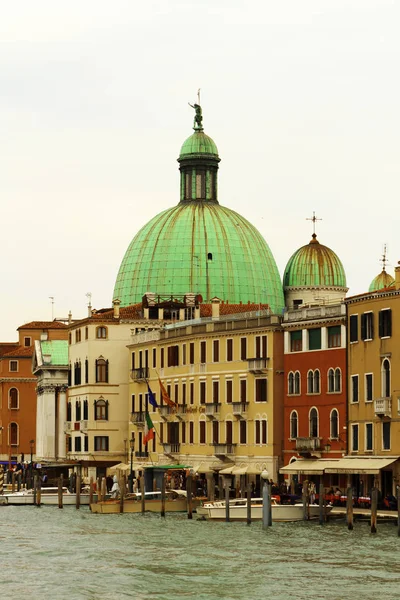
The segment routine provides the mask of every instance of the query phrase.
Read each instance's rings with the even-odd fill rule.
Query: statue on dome
[[[198,102],[193,105],[189,102],[188,105],[195,109],[195,112],[193,129],[197,130],[201,130],[203,129],[202,118],[203,120],[202,113],[202,109],[200,105],[200,88],[198,91]]]

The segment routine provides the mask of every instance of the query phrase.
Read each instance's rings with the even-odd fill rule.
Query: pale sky
[[[400,2],[385,0],[113,0],[19,0],[15,2],[0,0],[0,76],[1,304],[0,341],[16,340],[16,327],[31,320],[52,319],[50,296],[55,296],[54,317],[65,317],[71,308],[74,318],[86,316],[87,292],[91,292],[94,308],[110,306],[115,280],[121,260],[133,236],[151,217],[179,201],[178,157],[181,144],[192,132],[193,112],[189,106],[200,86],[205,132],[214,139],[220,152],[219,203],[239,212],[257,226],[271,248],[281,273],[294,250],[310,241],[312,211],[323,219],[317,226],[318,239],[336,252],[345,266],[350,295],[363,292],[381,269],[379,261],[384,243],[388,243],[389,273],[400,258],[397,214],[400,179],[400,35]]]

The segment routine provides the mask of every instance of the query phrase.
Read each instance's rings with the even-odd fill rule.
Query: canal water
[[[244,523],[215,523],[196,520],[188,521],[184,514],[167,515],[166,520],[155,514],[92,515],[87,507],[59,509],[55,507],[0,507],[0,600],[31,598],[64,600],[97,599],[176,600],[190,598],[198,600],[305,600],[315,599],[334,600],[388,598],[400,598],[400,539],[393,524],[379,524],[377,535],[370,535],[367,523],[357,523],[350,533],[343,522],[332,522],[321,527],[316,523],[276,523],[266,532],[262,530],[260,521],[248,526]]]

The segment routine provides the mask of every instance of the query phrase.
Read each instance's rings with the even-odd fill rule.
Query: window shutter
[[[379,313],[379,337],[383,337],[383,314],[381,310]]]
[[[98,383],[98,361],[96,358],[95,365],[95,382]]]
[[[107,359],[105,366],[105,375],[106,375],[105,379],[106,381],[104,382],[108,383],[109,381],[109,362]]]
[[[350,318],[350,342],[354,342],[358,340],[358,316],[356,315],[351,315]],[[381,318],[380,320],[380,328],[381,326]]]
[[[367,316],[364,314],[362,314],[361,317],[361,339],[364,340],[366,339],[366,320]]]
[[[108,422],[109,416],[109,402],[107,399],[105,407],[105,420],[107,420]],[[107,449],[108,451],[108,448]]]
[[[388,336],[392,336],[392,313],[391,309],[386,311],[387,315],[387,332],[386,332]]]
[[[97,401],[94,401],[94,420],[97,421]]]

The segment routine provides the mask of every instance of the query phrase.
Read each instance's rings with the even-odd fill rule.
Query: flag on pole
[[[155,408],[159,407],[158,406],[156,399],[147,381],[148,393],[148,400],[151,405]]]
[[[150,413],[146,413],[145,422],[144,435],[143,440],[143,444],[146,445],[150,440],[154,439],[155,435],[155,431],[153,423],[149,414]]]
[[[160,389],[163,401],[169,406],[174,408],[178,405],[176,403],[172,401],[159,377],[159,381]]]

